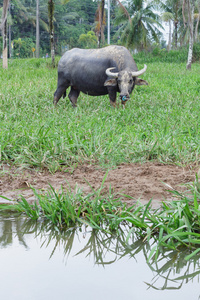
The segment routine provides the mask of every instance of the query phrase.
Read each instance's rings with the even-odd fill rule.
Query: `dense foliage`
[[[71,0],[66,4],[61,0],[55,0],[54,26],[55,28],[55,43],[56,53],[60,54],[68,47],[72,47],[80,45],[78,41],[81,34],[85,34],[94,27],[95,19],[95,15],[97,8],[97,2],[92,0],[86,0],[82,1],[76,0]],[[12,0],[10,5],[8,23],[11,27],[11,37],[13,44],[12,53],[14,57],[21,57],[21,58],[33,56],[34,54],[32,50],[35,46],[36,34],[36,0]],[[40,56],[45,56],[46,52],[50,53],[50,45],[49,28],[47,0],[40,0]],[[3,7],[3,0],[0,0],[0,7]]]
[[[128,17],[121,8],[116,17],[116,23],[120,25],[118,30],[118,34],[119,34],[124,45],[125,45],[129,48],[134,48],[140,50],[147,49],[152,43],[152,41],[159,42],[162,35],[160,29],[162,28],[160,16],[155,10],[155,5],[153,5],[153,2],[146,3],[146,1],[142,0],[136,0],[132,1],[127,1],[127,5]]]
[[[188,18],[187,11],[182,10],[182,2],[174,0],[170,1],[151,1],[146,4],[145,0],[128,0],[124,1],[114,0],[110,0],[111,6],[111,44],[122,44],[133,50],[140,50],[152,51],[159,56],[163,55],[159,48],[164,48],[176,50],[181,47],[187,47],[189,39],[188,28]],[[73,47],[94,48],[98,46],[100,19],[100,3],[106,3],[106,1],[98,0],[54,0],[54,41],[56,54],[61,55],[65,50]],[[35,56],[36,40],[36,0],[11,0],[8,15],[9,51],[12,57],[18,57],[22,58]],[[44,57],[47,52],[50,56],[50,39],[48,9],[48,0],[39,0],[40,30],[40,56]],[[195,8],[194,31],[194,43],[199,44],[199,17],[200,13],[198,5]],[[103,21],[103,33],[101,46],[105,45],[107,40],[107,6],[105,5]],[[161,31],[164,24],[169,26],[168,46],[164,40]],[[199,51],[196,47],[194,50],[194,61],[198,60],[199,55]],[[2,37],[0,37],[0,50],[2,47]],[[0,8],[2,8],[3,0],[0,0]],[[156,43],[158,47],[153,46]]]

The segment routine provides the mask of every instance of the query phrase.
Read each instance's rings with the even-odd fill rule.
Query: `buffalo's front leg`
[[[77,99],[80,93],[80,91],[75,89],[72,87],[71,88],[70,92],[68,96],[71,102],[73,107],[76,107],[77,105]]]
[[[110,102],[110,104],[114,107],[116,107],[116,93],[117,95],[116,89],[112,88],[110,88],[109,86],[108,91]]]

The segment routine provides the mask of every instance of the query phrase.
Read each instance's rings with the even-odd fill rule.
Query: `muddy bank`
[[[198,168],[185,167],[185,168],[173,165],[165,165],[158,163],[147,162],[143,164],[123,164],[113,169],[109,170],[104,186],[105,186],[105,192],[111,186],[113,192],[125,194],[134,198],[132,199],[123,198],[123,200],[131,204],[140,198],[141,202],[146,203],[152,198],[154,206],[157,206],[164,199],[172,199],[172,194],[168,191],[170,188],[180,191],[185,189],[184,184],[195,180],[195,173],[198,172]],[[46,171],[38,171],[33,169],[27,170],[22,170],[4,164],[0,166],[0,195],[8,198],[14,200],[18,199],[22,195],[30,202],[34,200],[34,196],[30,186],[31,186],[37,190],[44,192],[49,188],[49,184],[58,190],[63,186],[65,188],[71,187],[72,191],[77,187],[82,188],[85,193],[89,193],[91,190],[89,183],[93,189],[98,189],[101,185],[102,181],[107,171],[98,166],[90,165],[80,165],[74,169],[69,169],[65,172],[56,172],[54,175]],[[0,203],[6,202],[4,198],[0,198]]]

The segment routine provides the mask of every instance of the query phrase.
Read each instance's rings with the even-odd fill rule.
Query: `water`
[[[41,223],[30,222],[20,217],[0,214],[0,300],[51,300],[56,299],[69,300],[98,300],[117,299],[135,300],[144,299],[161,300],[186,299],[196,300],[200,299],[200,290],[199,279],[200,267],[199,258],[195,257],[192,261],[187,262],[183,259],[184,253],[167,252],[162,255],[158,263],[152,262],[148,264],[147,259],[149,252],[149,245],[143,243],[135,238],[126,243],[126,233],[120,239],[83,227],[82,231],[72,228],[62,235],[50,230]]]

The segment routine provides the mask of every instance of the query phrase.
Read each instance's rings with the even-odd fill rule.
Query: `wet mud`
[[[166,165],[159,163],[148,162],[143,164],[123,164],[109,170],[104,185],[103,192],[107,192],[110,188],[115,194],[124,194],[132,197],[129,198],[122,196],[122,200],[132,204],[140,199],[142,203],[146,203],[153,197],[153,206],[159,206],[164,199],[169,200],[173,197],[169,190],[174,190],[183,191],[187,188],[183,185],[195,180],[195,175],[199,169],[190,166],[184,167],[173,165]],[[96,165],[80,165],[73,169],[68,169],[64,172],[57,172],[52,174],[45,170],[41,171],[34,169],[22,169],[4,164],[0,166],[0,195],[16,201],[22,194],[31,203],[35,198],[31,186],[38,191],[45,192],[51,186],[58,191],[61,187],[70,188],[73,192],[79,187],[86,193],[91,192],[91,187],[96,190],[100,188],[107,171]],[[0,203],[8,202],[5,199],[0,197]]]

